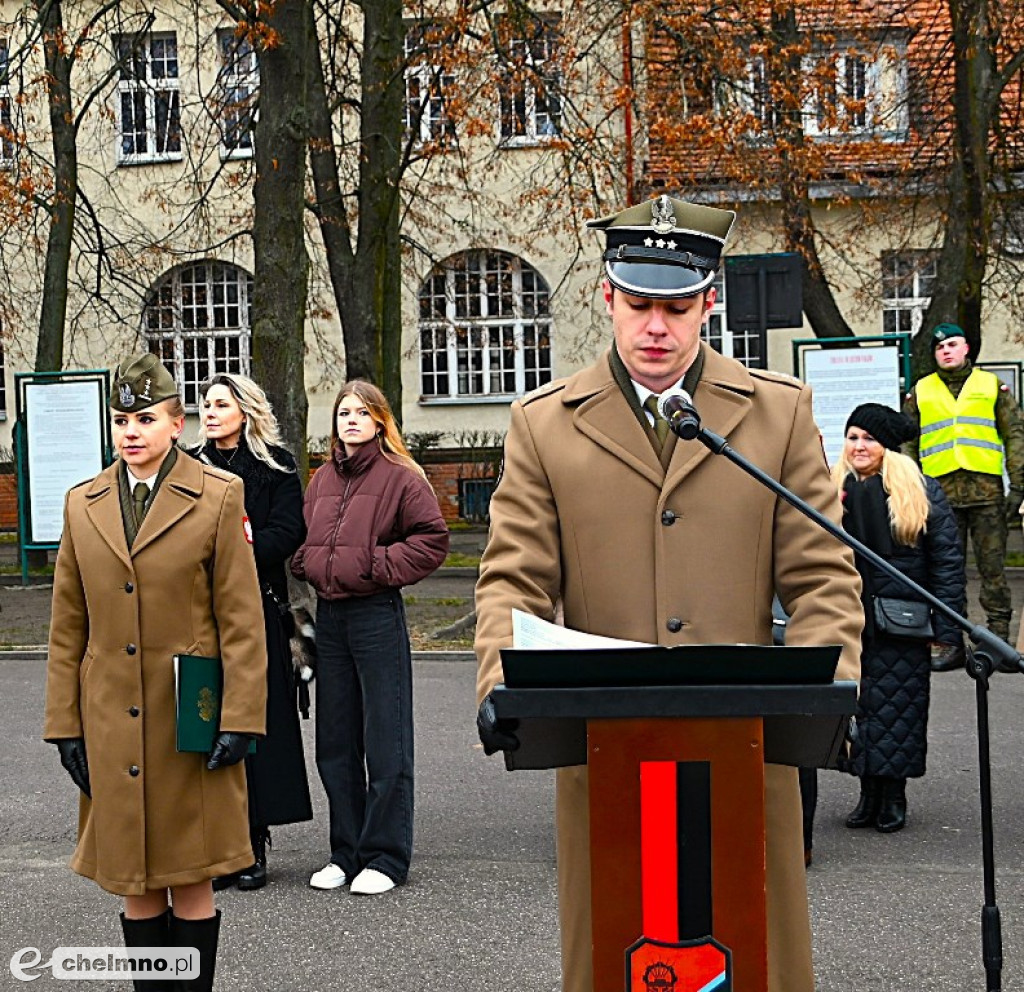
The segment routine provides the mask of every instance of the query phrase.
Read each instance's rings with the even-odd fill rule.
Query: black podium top
[[[583,764],[587,762],[586,727],[587,719],[668,718],[764,718],[765,760],[774,763],[814,767],[832,767],[841,749],[850,715],[856,711],[857,685],[853,682],[835,682],[824,685],[718,685],[516,688],[500,684],[491,691],[497,717],[518,719],[519,750],[505,754],[508,769],[538,769]]]
[[[660,645],[571,649],[502,649],[501,654],[505,685],[511,688],[674,686],[828,685],[832,682],[841,650],[840,645],[806,646],[687,644],[670,647]]]

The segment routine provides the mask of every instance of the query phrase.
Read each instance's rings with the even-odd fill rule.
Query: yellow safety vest
[[[934,373],[920,380],[915,387],[921,422],[919,456],[924,475],[939,477],[960,469],[991,475],[1002,475],[1003,446],[996,427],[995,408],[1000,386],[999,379],[992,373],[975,368],[965,381],[959,395],[955,398],[945,383]]]

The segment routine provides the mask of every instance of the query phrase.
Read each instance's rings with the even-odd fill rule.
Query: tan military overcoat
[[[511,644],[511,611],[514,607],[550,620],[561,602],[566,626],[599,634],[666,645],[693,643],[771,643],[771,602],[776,590],[790,617],[787,644],[842,644],[839,678],[858,678],[862,612],[859,580],[850,551],[721,456],[712,455],[700,442],[676,442],[666,472],[612,375],[607,354],[596,365],[513,403],[502,478],[491,500],[491,531],[476,592],[480,699],[501,679],[499,648]],[[728,438],[734,448],[837,522],[840,508],[812,415],[810,391],[795,380],[749,369],[706,348],[704,368],[694,399],[706,427]],[[767,767],[769,962],[771,992],[814,992],[796,769]],[[560,769],[557,786],[558,849],[564,984],[566,992],[591,990],[589,865],[586,768]]]
[[[188,653],[221,657],[225,674],[220,730],[263,734],[265,721],[266,653],[262,607],[253,554],[245,535],[242,480],[180,454],[155,495],[131,551],[127,546],[119,503],[117,463],[67,494],[62,540],[55,567],[44,738],[84,737],[93,799],[80,798],[78,842],[70,867],[120,895],[141,895],[145,890],[193,883],[251,865],[244,764],[207,772],[205,754],[176,753],[173,654]]]

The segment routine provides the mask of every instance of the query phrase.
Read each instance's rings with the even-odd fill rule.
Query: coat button
[[[126,644],[126,653],[129,655],[135,655],[137,650],[136,645],[132,643]]]
[[[131,594],[134,590],[134,585],[130,582],[126,582],[124,586],[124,592]]]
[[[676,633],[682,629],[684,625],[683,621],[678,618],[669,618],[666,624],[667,628],[670,632]]]
[[[128,770],[131,777],[137,777],[140,773],[140,768],[136,765],[131,765]]]
[[[136,706],[131,706],[128,712],[133,718],[138,717],[140,713],[140,709]]]
[[[676,514],[670,510],[664,510],[661,516],[661,521],[664,526],[670,526],[674,524],[676,520]]]

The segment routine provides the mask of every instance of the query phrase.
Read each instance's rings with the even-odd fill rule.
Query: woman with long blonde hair
[[[411,653],[400,587],[420,581],[442,564],[448,551],[448,533],[434,493],[420,467],[410,458],[385,395],[370,382],[355,379],[342,386],[332,408],[331,457],[312,477],[303,504],[308,537],[292,559],[292,573],[313,585],[317,595],[316,759],[329,804],[331,858],[309,878],[312,888],[333,890],[350,882],[352,893],[376,896],[406,881],[412,852],[413,822],[413,737]]]
[[[267,884],[267,849],[270,842],[270,827],[308,821],[313,815],[306,771],[289,642],[295,626],[288,605],[286,562],[303,541],[302,491],[293,456],[282,446],[278,422],[265,392],[255,381],[241,374],[218,372],[200,385],[201,408],[200,445],[190,453],[199,460],[243,479],[246,515],[259,578],[267,649],[267,734],[255,752],[245,758],[252,863],[239,872],[219,877],[213,883],[216,890],[234,885],[243,891],[258,890]]]
[[[909,418],[883,405],[870,402],[856,407],[847,421],[843,453],[832,471],[842,504],[844,529],[956,611],[962,613],[965,595],[964,563],[955,518],[937,481],[924,476],[913,460],[899,452],[899,446],[915,437],[915,426]],[[849,828],[873,827],[884,834],[903,829],[906,819],[906,779],[924,776],[931,669],[929,640],[894,636],[876,620],[876,600],[922,601],[913,591],[857,555],[857,566],[862,578],[865,625],[862,637],[861,685],[857,716],[858,733],[852,747],[848,770],[861,778],[860,801],[845,822]],[[941,613],[932,613],[931,620],[938,643],[959,644],[963,634]]]

